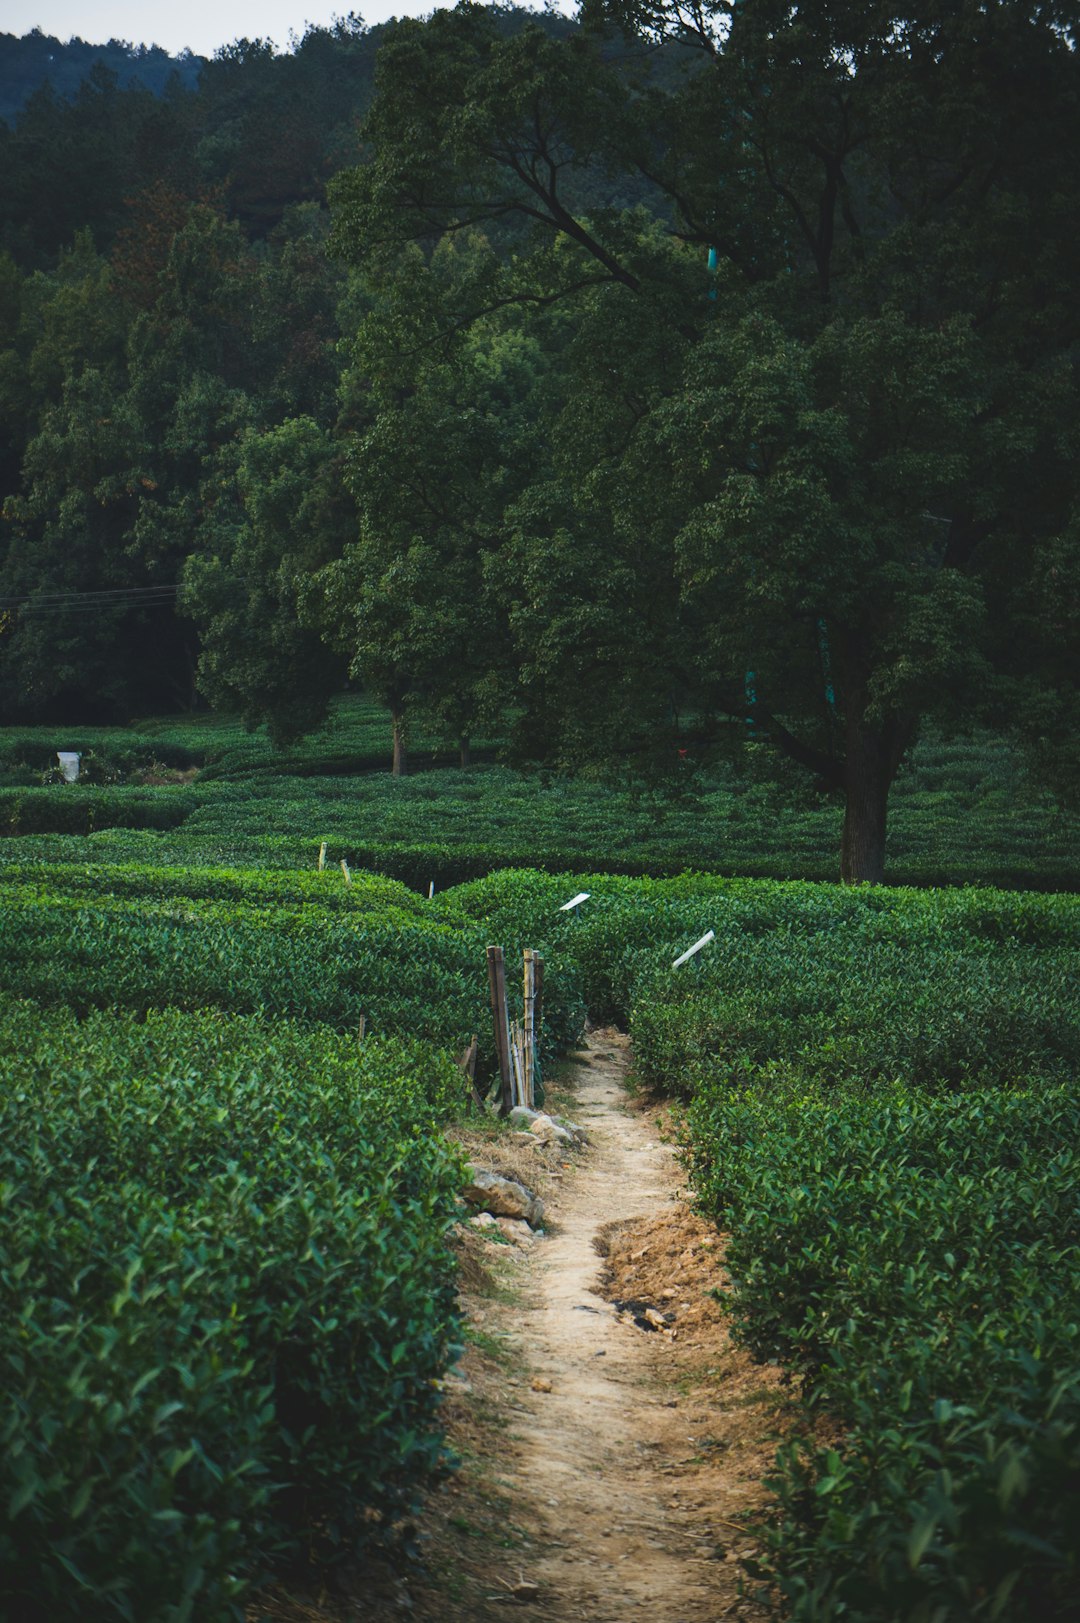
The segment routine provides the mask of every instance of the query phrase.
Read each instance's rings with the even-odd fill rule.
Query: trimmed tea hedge
[[[94,1015],[86,1020],[11,1004],[0,1015],[0,1356],[6,1376],[0,1490],[8,1514],[0,1538],[0,1586],[7,1616],[22,1618],[240,1619],[250,1584],[317,1554],[321,1563],[386,1537],[441,1461],[435,1384],[454,1352],[453,1273],[445,1241],[461,1173],[435,1127],[459,1098],[460,1075],[450,1060],[417,1045],[354,1041],[311,1030],[209,1014]]]
[[[199,1009],[214,1006],[233,1012],[324,1023],[341,1032],[364,1024],[373,1033],[394,1033],[461,1050],[475,1032],[481,1040],[481,1075],[494,1069],[485,951],[488,938],[481,923],[443,916],[405,887],[379,876],[355,875],[348,887],[338,869],[292,875],[244,870],[193,870],[25,865],[0,867],[0,992],[86,1011],[114,1006],[142,1014],[153,1008]],[[550,960],[541,1035],[542,1057],[550,1058],[577,1039],[585,1017],[575,967]],[[502,943],[512,963],[529,938],[511,932]],[[520,988],[515,977],[509,987],[513,1012],[519,1012]]]
[[[321,840],[330,842],[332,860],[382,871],[421,891],[465,882],[501,868],[530,865],[555,873],[585,866],[633,876],[673,876],[694,865],[727,876],[831,880],[836,876],[841,812],[838,802],[815,797],[797,777],[777,786],[752,752],[741,774],[719,762],[699,771],[686,765],[657,783],[624,787],[496,767],[421,772],[399,781],[380,769],[388,755],[387,719],[371,706],[349,702],[337,727],[298,750],[274,753],[266,741],[224,721],[148,723],[140,734],[113,729],[63,743],[94,748],[100,769],[124,774],[155,759],[204,767],[197,781],[182,788],[27,784],[32,763],[55,766],[55,729],[0,736],[0,834],[87,836],[108,829],[152,829],[179,839],[162,861],[311,866]],[[887,854],[889,883],[941,884],[979,883],[1061,890],[1079,887],[1078,822],[1025,778],[1016,753],[1003,739],[984,737],[968,743],[921,743],[893,790]]]
[[[778,1456],[778,1522],[771,1531],[771,1574],[796,1620],[1003,1619],[1016,1623],[1076,1617],[1080,1475],[1080,1329],[1075,1312],[1080,1271],[1080,1217],[1078,1206],[1080,1103],[1074,1086],[1029,1093],[988,1092],[931,1098],[898,1090],[813,1092],[777,1080],[767,1091],[701,1087],[689,1114],[690,1163],[701,1206],[731,1235],[727,1252],[735,1332],[760,1358],[778,1358],[807,1377],[806,1397],[845,1426],[837,1447],[789,1443]]]

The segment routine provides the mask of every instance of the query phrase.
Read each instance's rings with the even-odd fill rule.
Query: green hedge
[[[145,1022],[103,1013],[84,1021],[15,1004],[0,1016],[0,1290],[0,1348],[6,1393],[0,1487],[8,1518],[0,1537],[0,1584],[9,1616],[23,1618],[240,1619],[250,1584],[308,1559],[355,1555],[389,1532],[441,1460],[435,1383],[455,1351],[452,1266],[445,1242],[461,1173],[435,1127],[459,1098],[460,1076],[452,1062],[416,1045],[364,1043],[282,1025],[210,1015],[151,1014]]]
[[[64,835],[88,835],[99,829],[116,826],[131,829],[173,830],[183,825],[195,805],[190,788],[102,788],[75,783],[45,787],[0,789],[0,836],[45,834]]]
[[[845,1087],[826,1094],[775,1083],[769,1090],[738,1091],[719,1084],[699,1091],[689,1115],[691,1169],[701,1205],[730,1235],[727,1254],[735,1332],[760,1358],[778,1358],[807,1377],[807,1398],[844,1425],[843,1442],[833,1447],[789,1443],[778,1457],[779,1512],[769,1568],[792,1618],[864,1620],[1001,1618],[1016,1623],[1077,1616],[1077,1528],[1080,1524],[1080,1334],[1075,1311],[1080,1265],[1078,1201],[1080,1106],[1075,1087],[929,1098],[886,1088],[869,1096]]]
[[[38,868],[33,865],[0,870],[0,992],[86,1012],[95,1008],[119,1007],[141,1014],[158,1007],[195,1010],[206,1007],[321,1023],[343,1032],[364,1023],[371,1033],[398,1034],[460,1049],[477,1033],[481,1047],[481,1075],[491,1076],[495,1065],[485,958],[489,936],[481,924],[443,919],[424,899],[381,877],[357,875],[349,888],[338,870],[294,876],[220,871],[186,876],[169,869],[117,875],[114,869]],[[550,959],[541,1035],[542,1059],[549,1059],[578,1039],[585,1015],[574,964]],[[529,937],[509,934],[502,941],[509,966],[518,961]],[[511,1013],[520,1013],[520,977],[508,974]]]

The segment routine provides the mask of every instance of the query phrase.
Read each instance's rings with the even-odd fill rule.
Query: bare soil
[[[722,1239],[687,1208],[675,1153],[663,1136],[663,1118],[626,1095],[627,1040],[615,1031],[595,1031],[559,1102],[589,1134],[589,1146],[562,1163],[523,1145],[512,1154],[517,1166],[488,1162],[522,1176],[522,1162],[546,1201],[545,1234],[521,1250],[466,1228],[462,1240],[462,1283],[470,1325],[466,1353],[447,1385],[446,1421],[461,1467],[433,1498],[418,1530],[419,1563],[403,1574],[359,1575],[336,1596],[271,1600],[256,1613],[290,1623],[312,1620],[415,1618],[448,1623],[491,1623],[516,1610],[551,1623],[625,1623],[644,1615],[670,1623],[705,1623],[765,1615],[740,1562],[756,1552],[747,1519],[766,1497],[762,1484],[793,1405],[778,1370],[756,1364],[731,1342],[721,1301],[726,1282]]]

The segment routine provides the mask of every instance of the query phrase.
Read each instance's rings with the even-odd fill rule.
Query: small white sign
[[[714,939],[715,932],[711,929],[672,963],[672,968],[677,968],[686,962]]]
[[[583,892],[577,894],[566,903],[559,908],[560,911],[569,911],[574,909],[590,897],[590,893]]]

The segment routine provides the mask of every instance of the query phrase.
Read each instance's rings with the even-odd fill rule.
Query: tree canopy
[[[918,6],[584,0],[578,20],[469,4],[379,29],[309,30],[290,57],[244,40],[161,97],[97,70],[69,102],[42,90],[0,139],[7,147],[0,295],[8,334],[0,362],[0,463],[6,471],[0,690],[10,713],[41,713],[90,685],[118,708],[163,663],[158,690],[201,687],[287,738],[315,724],[347,670],[392,706],[402,764],[410,717],[422,716],[464,747],[474,731],[497,725],[521,752],[559,763],[667,764],[716,749],[771,748],[843,800],[842,876],[881,878],[889,787],[922,724],[1016,726],[1059,788],[1075,783],[1077,323],[1080,87],[1073,8],[1022,0]],[[154,586],[175,589],[168,637],[138,631],[162,610],[129,595]],[[76,592],[113,591],[109,615],[78,615]],[[49,192],[74,140],[85,179]]]
[[[338,244],[378,282],[409,243],[441,241],[480,221],[509,239],[488,298],[534,324],[557,303],[564,313],[566,384],[549,419],[558,475],[580,531],[609,534],[614,555],[647,562],[652,594],[668,612],[640,613],[615,576],[611,614],[656,674],[637,693],[654,712],[656,679],[706,723],[735,716],[845,796],[844,877],[881,878],[888,788],[923,719],[1015,714],[1038,666],[1046,676],[1046,636],[1023,632],[1076,519],[1070,448],[1076,420],[1076,182],[1066,155],[1077,132],[1077,55],[1063,14],[1039,5],[881,7],[744,2],[701,11],[672,6],[587,6],[584,30],[565,42],[532,30],[506,40],[479,9],[460,7],[429,26],[404,27],[385,47],[371,120],[372,160],[336,182]],[[642,187],[636,210],[595,204],[597,176]],[[596,689],[565,709],[582,743],[581,706],[604,704],[608,686],[602,663]],[[623,54],[612,51],[610,27],[622,29]]]

